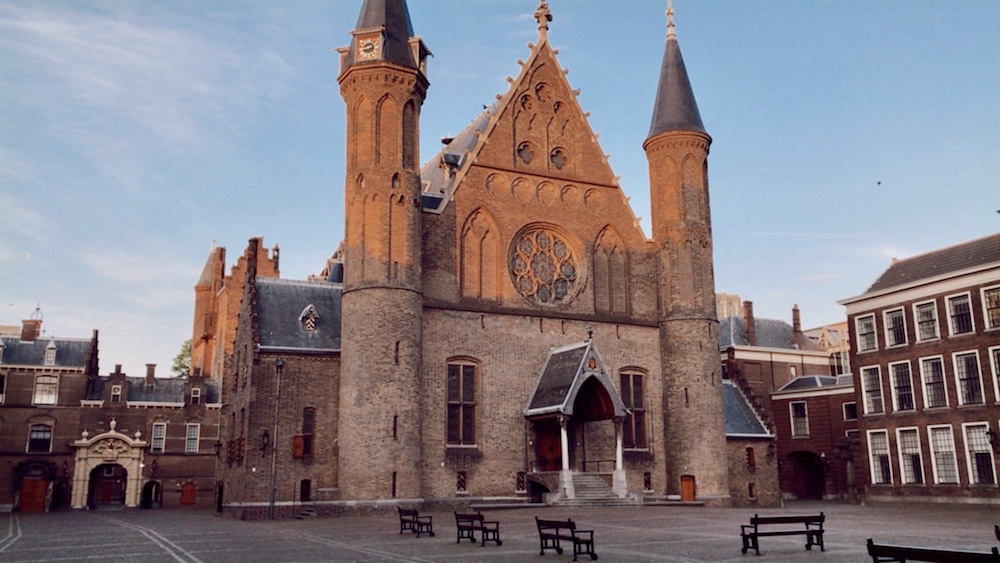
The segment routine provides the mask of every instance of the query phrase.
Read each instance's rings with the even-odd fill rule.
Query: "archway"
[[[823,459],[815,453],[807,451],[794,451],[790,455],[793,465],[794,481],[792,485],[792,491],[798,499],[805,499],[817,500],[823,498],[825,491],[825,470]]]
[[[124,507],[125,503],[128,472],[125,468],[117,464],[100,464],[90,472],[90,489],[88,505],[91,509]]]
[[[45,512],[50,504],[52,492],[53,472],[51,467],[46,462],[31,462],[18,468],[18,474],[20,481],[18,488],[17,511],[22,512]]]
[[[161,486],[159,482],[155,481],[148,481],[143,488],[140,504],[140,508],[149,509],[159,507],[161,504]]]

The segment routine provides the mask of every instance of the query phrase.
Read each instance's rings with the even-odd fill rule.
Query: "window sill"
[[[941,340],[940,336],[937,336],[929,338],[920,340],[918,340],[914,343],[918,345],[924,344],[933,343],[939,342]]]
[[[987,405],[985,401],[982,402],[965,404],[958,405],[957,410],[966,410],[986,407]]]

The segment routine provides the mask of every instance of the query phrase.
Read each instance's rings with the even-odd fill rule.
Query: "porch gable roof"
[[[615,417],[624,417],[628,412],[619,394],[613,385],[593,340],[589,340],[550,350],[524,414],[525,418],[533,418],[545,415],[558,414],[572,416],[578,394],[583,386],[589,379],[594,378],[607,392],[611,399]]]

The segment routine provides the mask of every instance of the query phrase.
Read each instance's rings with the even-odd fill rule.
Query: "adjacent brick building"
[[[624,503],[647,498],[697,500],[717,505],[778,503],[776,461],[765,453],[748,465],[746,447],[763,452],[770,438],[759,424],[733,444],[723,406],[723,382],[718,357],[707,166],[709,143],[670,21],[649,135],[643,145],[650,167],[653,235],[645,237],[547,38],[551,13],[543,1],[535,14],[539,35],[508,90],[420,168],[418,115],[429,85],[426,46],[414,33],[404,0],[365,0],[349,46],[342,48],[339,82],[347,108],[345,238],[321,275],[306,281],[281,280],[258,240],[251,239],[242,268],[220,284],[231,303],[241,277],[239,312],[212,301],[222,272],[216,250],[199,285],[194,339],[215,338],[212,360],[194,344],[192,361],[222,378],[224,462],[219,473],[223,511],[244,518],[285,516],[304,508],[334,511],[349,506],[483,499],[573,501],[579,476],[592,472]]]
[[[868,500],[905,500],[1000,503],[997,475],[997,455],[1000,418],[1000,233],[894,262],[864,294],[840,301],[846,307],[852,345],[851,360],[858,403],[860,439],[865,455],[868,483],[865,493]]]

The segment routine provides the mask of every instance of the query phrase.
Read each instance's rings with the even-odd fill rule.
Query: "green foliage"
[[[179,353],[173,358],[172,371],[174,377],[181,378],[187,377],[190,371],[191,349],[191,339],[188,339],[182,344]]]

